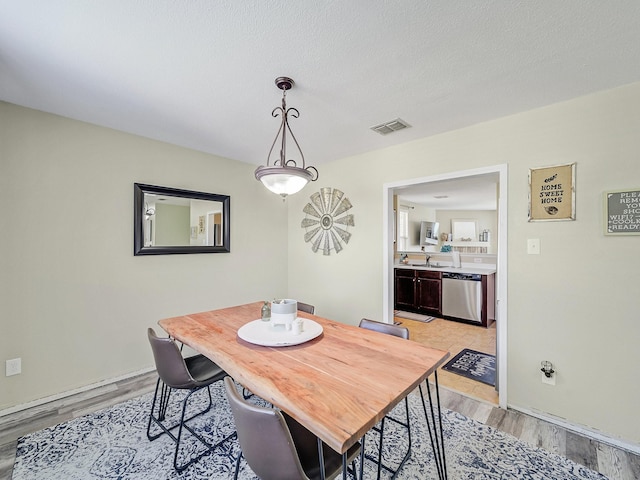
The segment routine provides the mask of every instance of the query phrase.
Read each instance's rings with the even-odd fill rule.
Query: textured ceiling
[[[276,76],[292,76],[297,85],[287,96],[289,106],[297,107],[302,115],[291,123],[309,164],[314,165],[504,116],[640,80],[640,2],[633,0],[609,2],[579,0],[518,2],[451,0],[362,0],[313,2],[290,0],[108,0],[0,0],[0,100],[255,164],[264,164],[278,126],[270,111],[280,103],[280,92],[273,83]],[[368,127],[400,117],[413,127],[385,136],[374,133]]]
[[[430,182],[395,188],[393,193],[398,195],[400,204],[417,204],[438,210],[497,210],[499,175],[495,173],[484,174]]]

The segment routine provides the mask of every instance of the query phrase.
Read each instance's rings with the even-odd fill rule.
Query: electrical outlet
[[[483,259],[481,258],[474,258],[474,263],[482,263]]]
[[[9,376],[16,375],[21,373],[21,358],[14,358],[16,359],[11,359],[6,361],[6,374],[7,378]]]
[[[556,384],[556,382],[555,373],[552,373],[550,377],[547,377],[544,372],[541,372],[542,383],[555,386]]]

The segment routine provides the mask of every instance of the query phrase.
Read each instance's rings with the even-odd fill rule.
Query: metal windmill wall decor
[[[311,202],[306,204],[302,211],[306,214],[300,225],[306,230],[304,237],[305,242],[310,243],[313,252],[322,251],[323,255],[330,255],[332,250],[339,253],[350,240],[351,234],[348,229],[355,226],[354,215],[347,212],[352,208],[352,204],[342,191],[334,188],[325,187],[310,196]]]

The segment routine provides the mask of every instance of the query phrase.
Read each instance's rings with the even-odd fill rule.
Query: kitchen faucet
[[[425,264],[427,266],[429,266],[430,255],[426,254],[424,255],[426,255]]]

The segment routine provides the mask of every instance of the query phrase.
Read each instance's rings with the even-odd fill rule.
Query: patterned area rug
[[[398,310],[394,310],[394,316],[397,317],[402,318],[419,321],[426,323],[433,321],[436,317],[409,312],[407,312]]]
[[[167,438],[162,437],[150,443],[146,436],[147,417],[152,396],[146,395],[110,408],[19,438],[13,480],[63,479],[67,480],[116,479],[167,479],[204,480],[233,478],[234,462],[239,450],[236,440],[213,454],[206,456],[178,476],[172,465],[174,444]],[[603,476],[565,458],[528,445],[511,436],[477,422],[457,413],[445,410],[443,419],[449,479],[607,480]],[[412,455],[397,478],[402,479],[421,479],[437,477],[421,403],[417,391],[409,395],[413,439]],[[210,438],[221,438],[233,431],[233,421],[221,383],[212,387],[215,409],[204,419],[192,424],[204,435]],[[406,441],[404,433],[392,422],[386,422],[384,459],[389,463],[398,462]],[[377,451],[377,434],[367,435],[366,450],[371,453]],[[243,461],[239,477],[244,480],[253,480],[257,478]],[[365,479],[375,478],[375,468],[371,461],[365,461]],[[403,418],[404,410],[397,409],[398,418]],[[256,403],[262,400],[252,397]]]
[[[496,368],[495,369],[496,356],[469,349],[463,349],[460,353],[455,356],[446,364],[442,367],[443,369],[489,385],[495,386]]]

